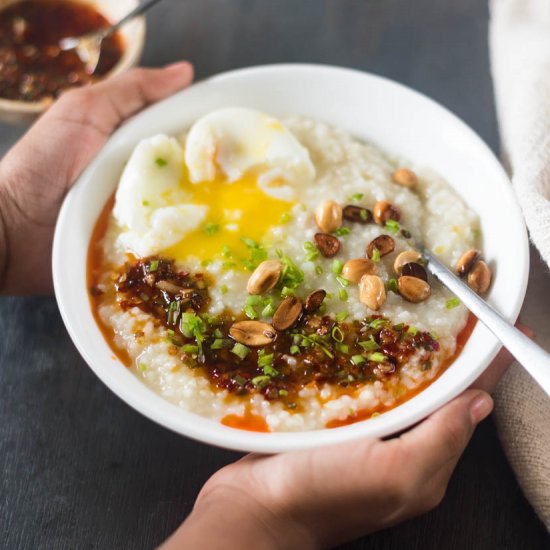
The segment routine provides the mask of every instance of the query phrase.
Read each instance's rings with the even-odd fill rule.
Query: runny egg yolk
[[[205,262],[218,258],[230,261],[248,257],[249,251],[242,239],[252,239],[259,244],[271,228],[281,224],[294,203],[277,199],[268,195],[258,186],[256,174],[250,173],[231,183],[227,182],[223,176],[218,176],[212,181],[191,184],[185,175],[182,185],[189,196],[188,204],[208,205],[208,213],[202,225],[188,234],[180,241],[162,253],[181,262],[192,255]],[[239,267],[237,261],[235,267]]]

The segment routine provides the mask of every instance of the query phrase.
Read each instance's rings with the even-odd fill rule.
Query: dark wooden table
[[[213,472],[239,455],[193,442],[157,426],[126,406],[93,375],[76,351],[65,330],[53,298],[0,298],[0,547],[8,549],[152,548],[166,537],[189,512],[199,488]],[[484,0],[202,0],[168,0],[151,12],[144,65],[162,65],[184,57],[195,62],[198,78],[240,66],[278,62],[316,62],[355,67],[393,78],[433,97],[464,119],[496,150],[498,142],[487,51],[487,8]],[[358,549],[548,549],[549,538],[519,489],[497,439],[494,425],[490,419],[478,430],[457,469],[442,506],[430,514],[347,546]],[[0,125],[0,154],[10,146],[23,130]],[[540,264],[532,276],[548,284]]]

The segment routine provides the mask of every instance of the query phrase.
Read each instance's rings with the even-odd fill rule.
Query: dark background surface
[[[216,470],[239,455],[195,443],[155,425],[125,405],[94,376],[77,353],[64,328],[53,298],[2,298],[0,308],[0,547],[9,549],[88,548],[146,549],[160,543],[189,512],[200,486]],[[298,0],[168,0],[150,12],[144,65],[161,65],[183,58],[194,60],[198,79],[235,67],[276,62],[313,62],[351,66],[393,78],[433,97],[467,121],[496,151],[498,140],[488,62],[486,2],[479,0]],[[443,504],[431,514],[346,546],[355,549],[548,549],[550,540],[519,489],[498,442],[493,422],[489,420],[478,430],[457,469]],[[0,125],[0,153],[4,152],[23,130]],[[549,283],[537,259],[533,260],[531,285]],[[526,305],[528,316],[536,322],[535,295],[529,294]]]

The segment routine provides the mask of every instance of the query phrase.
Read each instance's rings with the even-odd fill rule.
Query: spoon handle
[[[130,12],[117,22],[108,28],[105,34],[105,37],[110,36],[129,21],[135,17],[143,13],[156,4],[162,0],[147,0],[142,3],[138,5],[135,9]]]
[[[481,298],[466,284],[437,259],[429,250],[425,249],[423,253],[428,262],[427,266],[430,272],[443,284],[456,295],[467,308],[498,338],[515,358],[527,371],[550,397],[550,354],[543,349],[511,324],[499,313],[485,301]]]

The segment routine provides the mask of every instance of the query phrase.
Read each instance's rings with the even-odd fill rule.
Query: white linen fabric
[[[504,157],[533,242],[546,263],[550,265],[550,0],[490,0],[491,14],[489,36],[491,61],[496,100]],[[495,395],[495,416],[500,438],[509,461],[525,494],[546,526],[550,531],[550,401],[519,365],[514,365],[502,379]],[[540,297],[550,305],[550,295]]]

